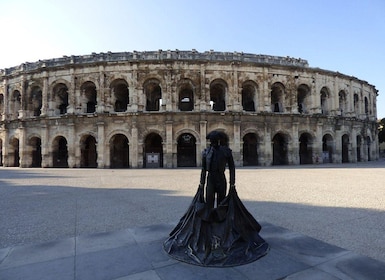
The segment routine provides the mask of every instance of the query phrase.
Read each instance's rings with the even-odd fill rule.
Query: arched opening
[[[20,162],[19,145],[19,139],[18,139],[14,137],[14,138],[11,139],[10,144],[10,148],[8,154],[8,158],[11,160],[9,164],[10,167],[18,167],[20,166]]]
[[[256,134],[254,133],[247,133],[243,138],[243,166],[257,166],[258,164],[258,139]]]
[[[53,167],[62,168],[68,167],[68,154],[67,141],[64,137],[60,136],[57,136],[53,142],[53,148],[52,146],[53,156]]]
[[[350,144],[349,140],[349,136],[346,134],[345,133],[342,137],[342,163],[348,163],[349,161],[349,144]]]
[[[312,139],[311,135],[307,133],[302,133],[299,139],[300,144],[299,149],[300,164],[309,164],[313,163],[312,156],[313,152],[312,151]]]
[[[339,109],[341,113],[341,115],[343,115],[347,112],[347,108],[348,108],[346,95],[345,91],[341,90],[339,93]]]
[[[10,112],[12,115],[13,119],[17,119],[19,115],[19,110],[21,110],[21,95],[19,91],[17,90],[15,90],[12,95],[11,101],[10,104]]]
[[[272,143],[273,141],[273,165],[287,165],[288,163],[288,141],[287,136],[281,133],[279,133],[274,136]]]
[[[144,86],[144,90],[146,98],[146,111],[159,111],[162,101],[162,93],[159,81],[155,80],[151,80],[147,82],[146,82]]]
[[[127,107],[129,103],[129,90],[128,85],[126,81],[122,79],[117,79],[111,83],[112,100],[113,100],[114,107],[114,111],[117,112],[123,112],[127,111]]]
[[[210,104],[212,104],[212,110],[215,111],[225,111],[226,107],[225,101],[226,93],[226,84],[222,81],[217,81],[211,82],[210,89]]]
[[[359,109],[359,98],[358,94],[354,94],[354,102],[353,100],[354,104],[354,112],[357,114],[355,115],[359,115],[360,110]]]
[[[297,92],[297,100],[298,112],[302,114],[307,113],[309,113],[308,110],[310,106],[309,97],[310,99],[310,89],[307,85],[303,84],[302,84],[298,87]]]
[[[241,94],[242,96],[242,106],[244,111],[256,112],[255,107],[256,89],[255,85],[249,82],[250,83],[245,83],[243,86]]]
[[[150,133],[150,134],[146,136],[144,143],[144,167],[147,168],[152,168],[163,167],[163,153],[162,140],[161,136],[156,133]]]
[[[368,161],[371,161],[371,140],[369,136],[367,136],[367,149],[368,157]]]
[[[322,139],[322,148],[323,156],[322,154],[323,162],[326,163],[332,163],[333,161],[333,150],[334,144],[333,137],[329,134],[325,134]]]
[[[192,134],[188,133],[184,133],[178,138],[177,151],[177,166],[180,167],[196,167],[196,140],[194,136]]]
[[[97,99],[97,93],[95,84],[93,82],[87,81],[89,82],[85,82],[81,87],[81,91],[85,104],[82,104],[85,108],[86,106],[85,113],[93,113],[96,111]]]
[[[271,108],[272,112],[278,112],[276,113],[284,112],[284,86],[280,83],[274,83],[271,88]]]
[[[188,82],[184,82],[180,87],[179,92],[179,110],[182,111],[192,111],[194,108],[194,93],[192,85]]]
[[[110,143],[110,168],[128,168],[129,166],[129,142],[126,136],[122,134],[116,134],[111,138]]]
[[[30,102],[31,109],[33,113],[33,116],[40,116],[41,112],[42,104],[42,91],[40,87],[36,86],[34,86],[31,91]]]
[[[30,145],[32,150],[31,152],[32,160],[31,167],[41,167],[42,162],[41,143],[41,139],[38,137],[34,137],[30,139],[29,144]]]
[[[324,115],[328,115],[329,111],[329,99],[330,95],[328,89],[325,87],[323,87],[320,92],[321,98],[321,113]]]
[[[66,85],[62,83],[60,83],[56,85],[53,90],[54,101],[56,104],[56,109],[60,115],[68,113],[67,112],[67,108],[69,104],[68,101],[68,89]]]
[[[97,166],[97,157],[96,140],[93,136],[89,135],[85,137],[84,136],[80,144],[81,150],[81,156],[80,167],[89,168],[96,168]]]
[[[365,105],[364,103],[365,109],[365,114],[368,115],[369,113],[369,102],[367,97],[365,97],[364,101]]]

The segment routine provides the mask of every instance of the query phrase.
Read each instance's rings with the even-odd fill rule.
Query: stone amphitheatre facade
[[[378,159],[376,108],[377,89],[365,81],[336,72],[310,67],[306,60],[283,57],[226,52],[168,51],[159,50],[150,52],[101,53],[82,56],[69,56],[24,64],[14,67],[0,70],[0,164],[5,167],[95,167],[99,168],[186,167],[201,166],[201,151],[207,146],[206,135],[213,130],[221,130],[228,136],[227,143],[232,150],[237,166],[258,166],[356,162]]]

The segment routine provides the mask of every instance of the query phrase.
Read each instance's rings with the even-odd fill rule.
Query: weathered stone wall
[[[37,167],[147,167],[154,166],[147,156],[159,154],[159,167],[200,166],[201,152],[206,146],[205,135],[215,129],[223,130],[227,135],[237,166],[247,165],[302,164],[320,162],[353,162],[379,159],[376,120],[376,103],[377,89],[365,81],[339,73],[309,67],[307,61],[300,59],[237,53],[206,52],[200,53],[194,51],[171,51],[93,54],[86,56],[74,56],[23,64],[17,67],[1,70],[0,77],[0,137],[1,165],[6,166]]]

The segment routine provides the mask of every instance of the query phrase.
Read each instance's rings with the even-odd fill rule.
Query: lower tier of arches
[[[276,116],[236,115],[232,114],[222,115],[183,114],[182,116],[174,114],[148,114],[143,116],[131,115],[120,116],[102,115],[94,115],[87,118],[77,118],[73,116],[56,119],[38,119],[28,123],[15,122],[2,125],[0,132],[0,166],[9,167],[103,168],[159,168],[194,167],[201,166],[201,152],[207,145],[205,137],[211,130],[222,130],[227,136],[229,146],[233,152],[235,162],[237,166],[255,166],[288,165],[323,163],[343,163],[375,160],[379,157],[375,125],[347,119],[342,126],[339,120],[306,117]]]

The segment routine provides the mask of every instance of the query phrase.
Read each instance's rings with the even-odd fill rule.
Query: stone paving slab
[[[250,264],[226,268],[201,267],[180,262],[171,258],[163,251],[162,244],[174,226],[173,224],[165,224],[131,228],[125,230],[67,238],[47,243],[11,247],[0,250],[0,279],[13,280],[17,279],[30,280],[54,279],[61,280],[73,279],[86,280],[112,279],[121,280],[147,280],[198,279],[267,280],[271,279],[302,280],[332,280],[363,279],[367,280],[384,279],[385,273],[385,263],[360,255],[269,223],[262,223],[261,235],[271,246],[269,253],[264,257]]]

